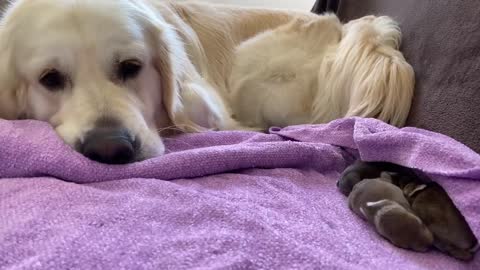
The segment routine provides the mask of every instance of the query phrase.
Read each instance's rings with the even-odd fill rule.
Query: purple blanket
[[[341,171],[358,156],[367,161],[388,161],[423,170],[439,181],[448,191],[478,235],[480,228],[480,156],[461,144],[445,136],[413,128],[398,129],[372,119],[351,118],[335,121],[327,125],[299,126],[271,130],[269,134],[246,132],[220,132],[186,135],[165,141],[169,151],[167,155],[140,163],[124,166],[110,166],[93,163],[65,146],[47,124],[31,121],[0,121],[0,240],[0,269],[308,269],[480,269],[480,254],[472,263],[462,263],[435,251],[422,254],[396,248],[378,236],[370,226],[351,213],[343,196],[336,189],[335,183]]]

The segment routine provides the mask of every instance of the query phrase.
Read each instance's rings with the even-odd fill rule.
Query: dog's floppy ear
[[[238,125],[231,117],[220,97],[202,77],[190,60],[185,50],[184,42],[188,42],[192,47],[194,43],[200,43],[193,36],[180,32],[182,25],[172,25],[163,18],[160,13],[174,21],[176,17],[168,7],[156,6],[154,11],[150,6],[136,2],[137,6],[143,14],[139,19],[143,21],[152,40],[155,55],[154,65],[160,76],[164,107],[172,123],[179,129],[186,132],[195,132],[214,129],[235,129]],[[204,53],[199,47],[194,53],[198,56]]]
[[[17,107],[17,99],[15,93],[15,88],[11,73],[8,68],[9,64],[5,56],[5,52],[1,52],[0,55],[0,118],[7,119],[14,119],[18,117]]]
[[[225,113],[220,110],[221,106],[221,102],[218,97],[215,97],[215,92],[206,85],[193,66],[185,56],[184,52],[172,47],[183,46],[183,44],[175,44],[171,36],[157,39],[155,62],[154,65],[161,78],[161,86],[163,105],[172,123],[179,129],[186,132],[197,132],[210,129],[215,129],[220,128],[222,117]],[[163,31],[168,32],[165,28]]]
[[[0,118],[11,120],[20,118],[24,111],[25,107],[25,87],[21,84],[13,59],[13,51],[12,46],[8,43],[11,39],[5,25],[3,23],[0,27]]]

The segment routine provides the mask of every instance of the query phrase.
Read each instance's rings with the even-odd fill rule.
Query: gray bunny
[[[427,251],[433,242],[433,236],[427,227],[423,224],[422,220],[411,211],[410,206],[401,189],[393,184],[391,176],[387,173],[381,173],[380,178],[372,179],[365,179],[356,184],[348,197],[350,209],[359,216],[375,226],[377,232],[395,245],[402,248],[423,252]]]

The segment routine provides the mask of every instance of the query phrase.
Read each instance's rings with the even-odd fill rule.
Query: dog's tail
[[[414,73],[413,69],[398,50],[401,35],[397,24],[391,19],[387,17],[369,17],[355,21],[345,25],[344,36],[336,50],[321,68],[319,85],[325,87],[322,92],[330,97],[330,107],[333,103],[342,113],[341,117],[359,116],[376,118],[396,126],[403,126],[408,116],[413,96],[414,86]],[[313,107],[315,111],[322,113],[322,109]],[[316,113],[317,118],[320,113]]]

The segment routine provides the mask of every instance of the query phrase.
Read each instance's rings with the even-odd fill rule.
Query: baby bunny
[[[423,252],[427,251],[432,244],[433,238],[432,234],[419,218],[411,212],[409,204],[400,188],[392,184],[392,177],[387,173],[381,173],[380,178],[372,179],[366,179],[356,184],[348,197],[350,209],[359,216],[368,221],[375,226],[378,233],[387,239],[393,244],[402,248]]]
[[[409,202],[414,213],[419,216],[432,233],[434,237],[434,246],[441,251],[446,253],[455,258],[467,261],[472,260],[479,246],[478,241],[464,217],[452,201],[447,193],[438,183],[434,182],[423,183],[411,182],[404,187],[403,191]]]
[[[383,170],[376,166],[372,165],[368,163],[357,160],[350,166],[345,169],[340,178],[337,182],[337,187],[344,195],[348,196],[352,190],[355,185],[364,179],[369,179],[378,178]]]
[[[389,172],[392,177],[393,184],[402,187],[412,181],[422,181],[426,178],[420,172],[412,169],[395,164],[386,162],[366,162],[358,160],[345,169],[337,183],[337,187],[344,195],[348,196],[352,189],[356,184],[364,179],[372,179],[380,177],[382,172]]]

